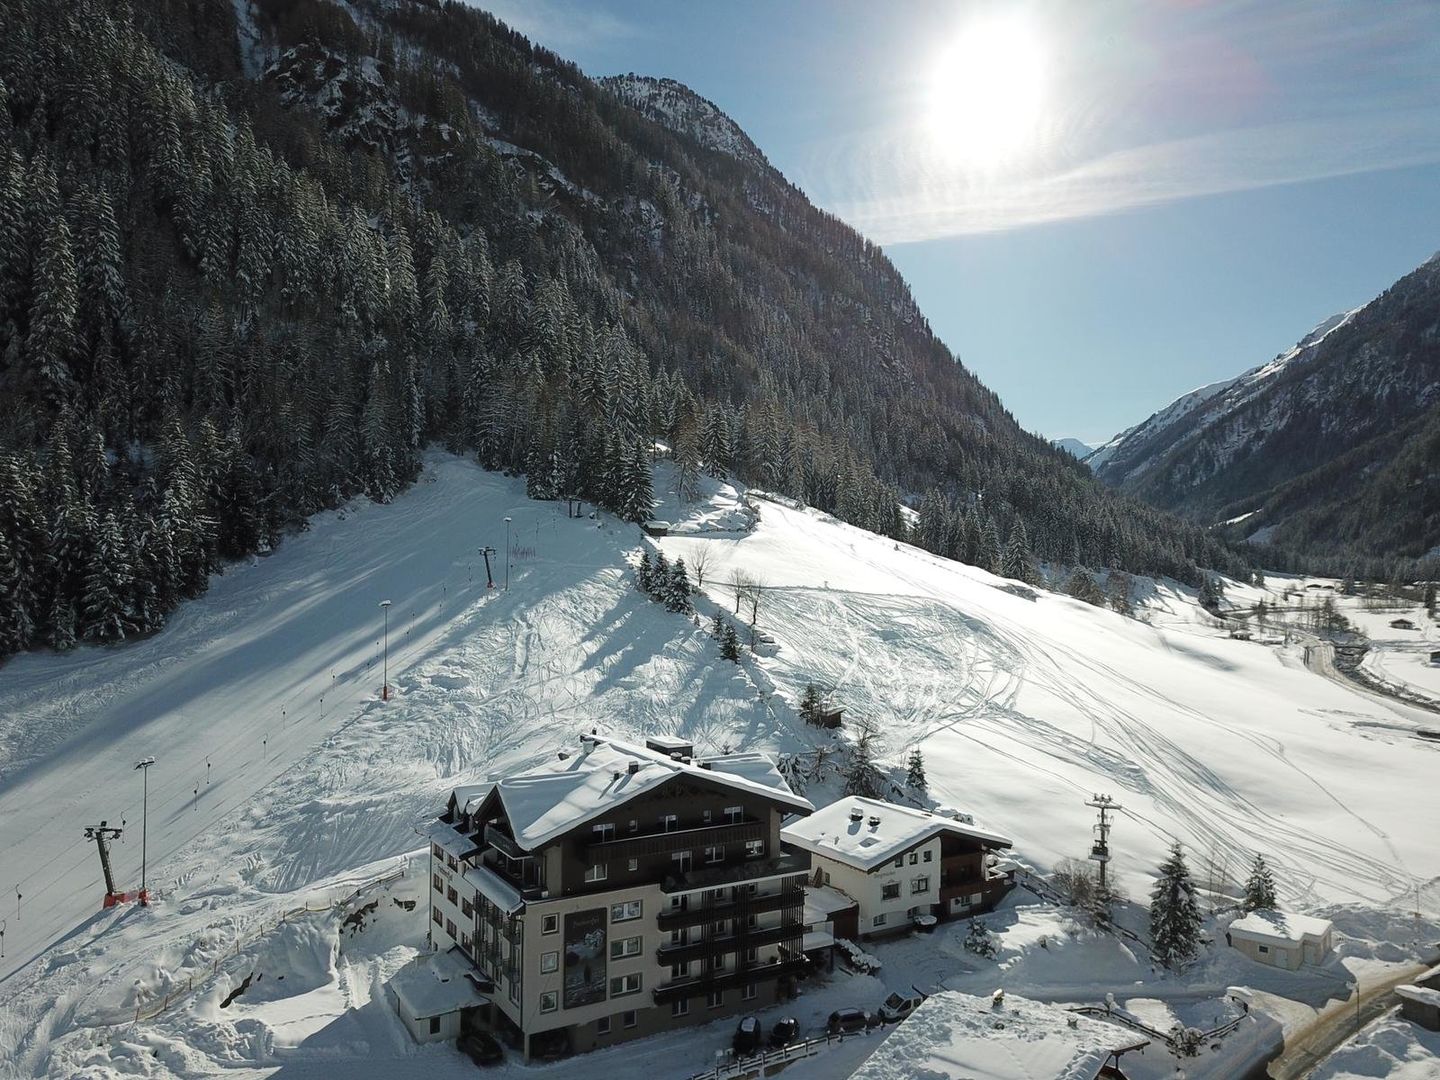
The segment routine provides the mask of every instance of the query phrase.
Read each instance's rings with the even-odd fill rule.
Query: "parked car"
[[[784,1017],[774,1025],[769,1038],[770,1045],[774,1047],[782,1047],[798,1040],[799,1028],[798,1020],[793,1017]]]
[[[879,1011],[881,1021],[885,1023],[897,1023],[907,1017],[924,1001],[924,996],[916,992],[901,993],[897,992],[891,992],[882,1004]]]
[[[736,1055],[743,1056],[753,1054],[760,1048],[762,1036],[762,1028],[760,1022],[756,1016],[751,1015],[742,1018],[738,1025],[732,1041],[732,1047]]]
[[[477,1066],[487,1066],[497,1064],[504,1060],[504,1052],[498,1042],[489,1034],[481,1031],[471,1031],[461,1036],[457,1043],[457,1048],[468,1056]]]
[[[863,1009],[857,1008],[846,1008],[832,1012],[828,1018],[827,1029],[831,1034],[845,1033],[863,1030],[873,1025],[871,1015]]]

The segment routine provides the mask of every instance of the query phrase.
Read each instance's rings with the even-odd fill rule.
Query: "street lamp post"
[[[143,906],[148,906],[149,897],[146,878],[147,862],[148,806],[148,770],[157,760],[152,756],[147,756],[136,763],[134,768],[142,772],[142,876],[141,887],[136,900]]]
[[[392,604],[391,600],[386,599],[381,601],[379,605],[384,613],[384,650],[382,696],[382,700],[388,701],[388,611]]]
[[[508,591],[508,587],[510,571],[511,551],[511,526],[512,518],[507,515],[504,519],[507,528],[506,533],[507,542],[506,557],[505,591]]]

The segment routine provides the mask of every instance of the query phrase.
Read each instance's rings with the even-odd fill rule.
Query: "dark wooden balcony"
[[[735,970],[704,973],[698,976],[674,980],[655,988],[652,992],[655,1004],[663,1004],[684,998],[690,998],[706,994],[803,973],[808,967],[808,962],[804,958],[776,963],[743,965]]]
[[[603,841],[591,841],[583,845],[585,859],[593,864],[612,862],[689,850],[698,852],[705,847],[735,845],[749,841],[767,839],[768,823],[757,819],[743,819],[737,822],[725,822],[694,828],[626,835]]]
[[[674,964],[699,960],[718,955],[741,952],[746,949],[791,940],[797,940],[803,936],[803,929],[798,921],[785,923],[780,926],[756,929],[740,926],[736,933],[715,937],[708,937],[683,944],[664,944],[657,949],[657,960],[663,964]]]
[[[798,910],[804,905],[804,889],[798,886],[787,886],[778,891],[764,894],[745,895],[738,899],[717,903],[704,899],[697,899],[685,908],[661,910],[656,917],[659,929],[666,931],[696,926],[725,919],[743,918],[749,915],[793,908]]]

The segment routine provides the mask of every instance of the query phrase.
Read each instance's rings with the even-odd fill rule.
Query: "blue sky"
[[[1440,3],[1354,0],[1084,0],[939,2],[935,0],[684,1],[611,0],[476,0],[517,28],[598,76],[629,71],[678,79],[723,107],[809,196],[885,246],[941,337],[1034,431],[1100,441],[1193,387],[1238,373],[1281,352],[1328,314],[1364,303],[1440,247]]]

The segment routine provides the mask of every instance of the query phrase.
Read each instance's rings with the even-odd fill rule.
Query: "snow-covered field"
[[[526,501],[522,484],[437,453],[421,483],[387,507],[363,503],[320,517],[270,557],[232,568],[154,638],[119,648],[17,657],[0,670],[0,1076],[469,1076],[473,1067],[447,1047],[414,1048],[384,1002],[383,981],[424,939],[423,891],[409,876],[372,892],[371,929],[351,940],[325,911],[272,929],[283,911],[330,899],[400,867],[450,787],[536,764],[594,724],[618,734],[683,733],[707,751],[727,746],[792,754],[830,743],[830,733],[804,727],[790,707],[809,678],[834,689],[836,702],[882,729],[888,762],[922,746],[934,799],[964,808],[1015,839],[1019,856],[1042,870],[1089,845],[1088,795],[1107,790],[1126,807],[1112,837],[1121,879],[1138,897],[1172,834],[1189,844],[1202,881],[1211,862],[1237,875],[1255,849],[1268,854],[1289,902],[1334,912],[1378,908],[1440,907],[1436,749],[1406,735],[1425,715],[1387,707],[1306,672],[1295,655],[1221,637],[1179,591],[1157,588],[1148,625],[1042,592],[1031,600],[986,574],[762,498],[754,532],[735,492],[717,484],[698,507],[661,506],[658,516],[709,522],[716,533],[663,539],[670,556],[710,551],[706,590],[729,608],[726,580],[736,566],[766,581],[759,625],[776,639],[775,655],[727,664],[706,632],[636,592],[628,566],[643,542],[634,526],[565,517],[564,505]],[[103,819],[126,828],[113,853],[122,889],[139,886],[140,757],[152,753],[148,849],[153,908],[101,911],[98,857],[82,831]],[[1138,960],[1085,964],[1078,983],[1032,948],[1007,972],[1011,983],[1083,1001],[1149,976]],[[679,1039],[659,1038],[625,1053],[657,1077],[689,1075],[729,1040],[725,1023]],[[808,998],[818,1017],[840,1004],[875,1004],[882,986],[847,976]],[[508,590],[486,590],[480,546],[504,547],[507,514],[515,553]],[[390,702],[381,702],[381,599],[390,599]],[[223,1011],[219,1004],[250,970],[272,973]],[[936,978],[965,971],[952,949],[926,960]],[[1054,917],[1018,911],[1007,931],[1018,948],[1027,922]],[[136,1006],[148,1012],[193,983],[161,1017],[133,1023]],[[604,1067],[594,1060],[545,1070],[558,1076]],[[396,905],[421,896],[418,916]]]

